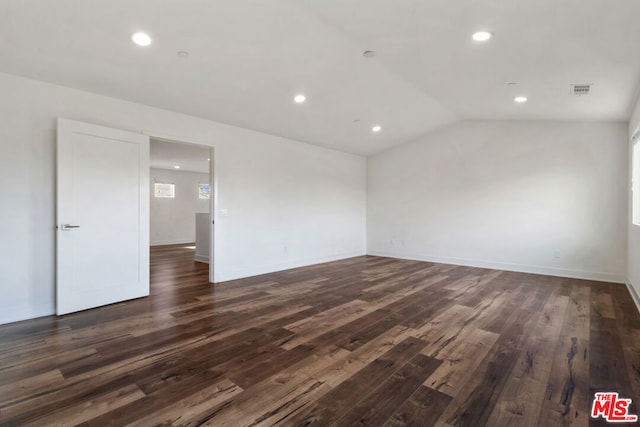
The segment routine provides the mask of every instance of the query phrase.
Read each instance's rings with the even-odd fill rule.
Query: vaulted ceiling
[[[1,0],[0,5],[0,71],[28,77],[197,116],[357,154],[368,155],[405,142],[461,119],[627,120],[640,78],[640,0],[279,0]],[[149,47],[138,47],[129,40],[134,31],[146,31],[154,41]],[[570,84],[593,84],[588,96],[571,95]],[[477,30],[491,31],[493,38],[483,44],[473,41],[470,36]],[[294,95],[304,93],[308,100],[300,105],[293,102]],[[514,103],[516,95],[527,95],[527,103]],[[373,59],[362,56],[367,49],[375,52]],[[371,132],[374,124],[383,127],[378,133]]]

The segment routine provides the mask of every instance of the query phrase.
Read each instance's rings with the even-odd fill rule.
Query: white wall
[[[2,190],[0,208],[0,323],[54,313],[55,163],[54,154],[56,120],[58,116],[121,129],[146,132],[156,137],[215,147],[215,182],[218,193],[215,241],[216,252],[214,269],[216,282],[325,261],[366,254],[366,162],[364,158],[168,111],[10,75],[0,73],[0,186]],[[228,216],[219,216],[219,209],[226,209]]]
[[[209,182],[209,175],[202,173],[151,168],[150,175],[150,245],[162,245],[195,242],[195,212],[209,212],[210,201],[206,199],[199,199],[198,189],[200,184],[205,184]],[[175,183],[175,198],[154,198],[154,185],[156,181],[160,182]]]
[[[626,276],[627,170],[627,126],[623,123],[590,123],[537,121],[519,122],[468,122],[459,123],[417,141],[368,158],[368,253],[521,271],[623,282]]]
[[[628,278],[629,282],[635,290],[636,294],[634,297],[637,298],[640,293],[640,226],[633,225],[631,219],[631,187],[629,184],[629,201],[628,232]],[[629,159],[631,159],[632,147],[631,137],[636,128],[640,125],[640,96],[636,105],[629,122]],[[638,305],[640,310],[640,301],[635,301]],[[628,183],[630,184],[631,180],[629,176]],[[630,172],[631,175],[631,167]]]
[[[199,213],[196,215],[195,252],[194,259],[201,262],[210,263],[210,237],[211,225],[212,225],[209,213]]]

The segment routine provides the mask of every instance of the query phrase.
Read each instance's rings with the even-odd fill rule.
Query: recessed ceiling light
[[[475,32],[472,36],[473,40],[481,42],[489,40],[492,36],[492,33],[491,33],[487,31],[477,31],[479,32]]]
[[[382,129],[380,125],[376,125],[372,127],[372,132],[378,132],[382,130],[380,129]]]
[[[367,50],[363,52],[363,56],[366,58],[372,58],[376,56],[376,52],[375,51]]]
[[[306,96],[302,94],[299,94],[294,97],[294,101],[297,103],[302,103],[306,101]]]
[[[185,51],[178,51],[177,54],[178,57],[181,58],[185,59],[189,57],[189,52]]]
[[[180,169],[180,166],[179,165],[175,165],[174,168],[175,169]]]
[[[524,96],[518,96],[514,98],[514,101],[517,103],[523,103],[527,102],[528,98]]]
[[[131,37],[132,41],[136,44],[144,47],[149,46],[152,42],[152,41],[151,37],[147,34],[143,32],[135,32]]]

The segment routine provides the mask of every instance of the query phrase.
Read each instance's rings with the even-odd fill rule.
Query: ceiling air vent
[[[579,96],[588,95],[590,92],[591,88],[591,84],[572,84],[571,87],[571,94],[574,95]]]

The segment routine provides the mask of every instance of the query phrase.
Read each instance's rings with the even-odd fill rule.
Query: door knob
[[[65,224],[61,224],[60,228],[61,228],[62,231],[66,231],[71,229],[80,228],[80,226],[76,225]]]

